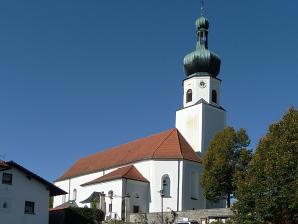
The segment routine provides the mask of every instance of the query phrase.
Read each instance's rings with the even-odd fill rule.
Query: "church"
[[[70,204],[81,207],[94,207],[104,210],[107,219],[125,219],[129,213],[149,213],[173,210],[178,211],[193,210],[211,208],[225,208],[225,202],[212,203],[204,198],[202,189],[200,185],[200,177],[202,173],[202,158],[210,142],[216,133],[224,129],[226,125],[226,112],[220,105],[220,91],[221,81],[218,77],[220,70],[221,61],[219,57],[208,49],[208,37],[209,21],[202,15],[196,21],[196,49],[185,56],[184,61],[185,77],[183,81],[183,108],[176,110],[176,127],[171,129],[96,153],[79,159],[63,174],[55,181],[55,185],[67,192],[69,194],[54,197],[54,207],[60,207],[66,204]]]

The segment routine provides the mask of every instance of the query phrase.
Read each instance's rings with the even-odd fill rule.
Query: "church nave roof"
[[[135,162],[153,159],[182,159],[200,163],[202,162],[202,160],[187,142],[177,129],[175,128],[147,137],[143,138],[121,145],[112,148],[80,159],[71,166],[57,181],[60,181],[79,176],[97,172],[130,164]]]

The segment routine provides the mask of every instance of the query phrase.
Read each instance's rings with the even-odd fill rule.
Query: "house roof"
[[[54,196],[67,194],[67,193],[53,184],[49,182],[41,177],[28,170],[22,166],[13,161],[10,161],[5,163],[10,167],[12,167],[19,170],[20,171],[24,173],[29,177],[33,178],[38,181],[45,185],[48,189],[50,193],[50,196]]]
[[[105,196],[106,195],[100,192],[93,192],[88,198],[80,202],[80,203],[85,204],[93,202],[96,200],[100,201],[101,196]]]
[[[70,200],[54,208],[50,208],[49,211],[61,210],[69,208],[74,208],[79,207],[75,201],[74,200]]]
[[[182,159],[200,163],[202,162],[202,160],[187,142],[177,129],[175,128],[147,137],[143,138],[103,151],[97,153],[80,159],[71,166],[57,181],[60,181],[83,175],[121,166],[130,164],[134,162],[155,159]]]
[[[145,182],[149,182],[133,165],[128,165],[130,166],[123,167],[118,169],[96,179],[86,183],[85,183],[80,186],[86,186],[95,184],[109,181],[123,178],[138,181]]]
[[[5,170],[10,169],[10,166],[5,163],[4,161],[0,160],[0,171],[1,171]]]

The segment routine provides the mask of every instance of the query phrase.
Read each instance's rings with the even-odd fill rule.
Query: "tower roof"
[[[201,16],[196,20],[197,36],[197,41],[196,50],[186,55],[184,59],[184,69],[187,77],[192,76],[199,76],[206,75],[206,73],[211,76],[215,77],[219,74],[221,61],[218,55],[212,52],[208,48],[208,36],[209,22],[207,18],[203,16],[204,7],[204,3],[205,2],[201,1],[202,4],[201,9]]]

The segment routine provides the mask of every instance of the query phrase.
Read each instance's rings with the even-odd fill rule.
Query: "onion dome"
[[[219,57],[208,49],[208,33],[209,23],[206,17],[201,16],[196,22],[197,32],[197,43],[196,50],[192,52],[185,56],[184,61],[184,69],[187,77],[195,75],[202,76],[207,74],[213,77],[215,77],[219,74],[221,61]]]

